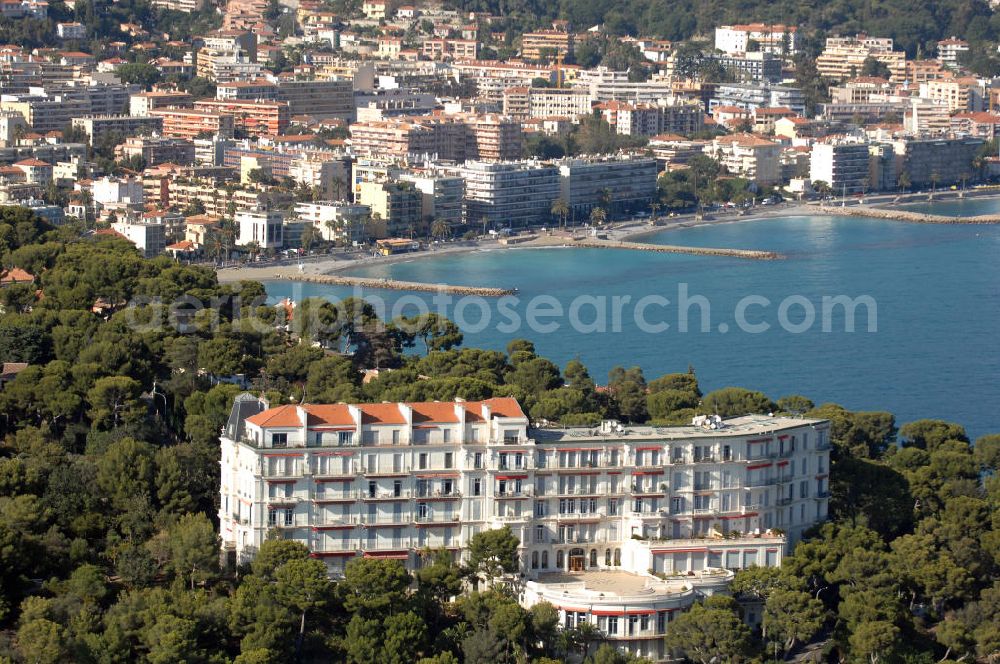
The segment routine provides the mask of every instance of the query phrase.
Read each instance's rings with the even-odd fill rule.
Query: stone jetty
[[[442,293],[488,297],[501,297],[516,293],[516,289],[464,286],[395,280],[391,279],[370,278],[328,274],[316,274],[308,275],[287,273],[278,275],[278,278],[292,281],[364,288],[391,290]]]
[[[683,246],[677,245],[666,245],[625,241],[594,239],[581,239],[567,245],[588,248],[604,248],[643,251],[658,253],[667,253],[712,256],[719,256],[755,260],[779,260],[785,257],[777,252],[758,250]]]
[[[976,224],[983,225],[1000,223],[1000,215],[984,215],[960,217],[928,214],[906,210],[860,206],[843,207],[831,206],[819,206],[815,208],[819,213],[840,216],[851,216],[929,224]]]

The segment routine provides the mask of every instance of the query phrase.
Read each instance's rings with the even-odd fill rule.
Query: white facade
[[[363,241],[365,234],[365,222],[371,217],[371,208],[365,205],[356,205],[345,202],[337,202],[330,201],[324,202],[298,203],[295,208],[295,214],[301,220],[311,223],[325,241],[339,241],[349,244]]]
[[[827,421],[754,416],[726,420],[719,429],[706,426],[531,430],[516,400],[505,398],[474,402],[283,406],[273,409],[248,394],[238,398],[222,439],[221,530],[224,545],[242,561],[249,560],[272,529],[306,544],[338,574],[344,559],[359,555],[396,557],[416,566],[420,548],[445,546],[459,553],[476,532],[509,524],[520,541],[523,573],[533,578],[548,572],[614,569],[671,574],[779,563],[785,547],[778,528],[793,544],[807,527],[826,518],[829,466]],[[737,531],[742,537],[719,538]]]
[[[142,182],[136,179],[105,177],[94,181],[92,186],[94,202],[105,206],[124,205],[140,205],[144,202]]]
[[[245,210],[237,213],[235,219],[238,230],[236,244],[240,246],[247,246],[255,243],[259,249],[278,249],[282,247],[283,241],[283,219],[281,213],[277,211]]]
[[[810,153],[810,178],[812,182],[822,181],[830,185],[833,195],[850,195],[864,193],[868,188],[870,158],[868,145],[864,143],[814,143]]]
[[[751,42],[756,42],[760,51],[780,55],[794,55],[797,51],[797,30],[794,26],[758,24],[722,26],[715,29],[715,48],[727,54],[734,55],[746,53]]]
[[[508,525],[520,542],[519,560],[525,580],[524,605],[547,601],[558,607],[564,627],[590,621],[620,648],[659,660],[665,657],[661,639],[674,611],[686,609],[697,597],[726,589],[734,571],[752,566],[776,566],[805,530],[828,516],[830,427],[827,421],[751,415],[727,420],[703,417],[686,427],[625,427],[606,421],[600,428],[534,429],[513,398],[450,402],[269,406],[248,393],[238,396],[221,439],[220,529],[223,548],[233,562],[249,562],[266,538],[275,536],[302,542],[338,577],[347,561],[357,556],[397,559],[413,570],[421,565],[420,550],[444,547],[458,560],[475,533]]]
[[[165,227],[162,223],[143,220],[127,220],[113,223],[112,228],[134,244],[148,259],[164,252],[166,246],[165,235]]]

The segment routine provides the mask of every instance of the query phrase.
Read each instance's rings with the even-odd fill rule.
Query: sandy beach
[[[449,242],[433,245],[427,250],[389,256],[376,256],[363,252],[346,252],[309,258],[301,262],[292,260],[258,266],[248,265],[220,269],[217,273],[220,283],[247,280],[265,281],[278,279],[293,280],[302,276],[344,273],[360,268],[426,259],[446,255],[475,252],[489,252],[541,248],[572,247],[575,241],[590,236],[587,228],[579,227],[564,231],[554,229],[545,232],[535,231],[531,240],[504,245],[497,239],[485,239]],[[752,214],[740,215],[734,212],[727,212],[698,221],[692,214],[675,217],[662,217],[654,222],[635,220],[611,225],[599,231],[611,241],[640,241],[644,237],[666,231],[723,223],[745,222],[782,216],[796,216],[808,213],[808,205],[796,203],[777,206],[771,209],[761,208]]]
[[[533,231],[531,239],[505,244],[496,239],[482,239],[434,244],[428,249],[416,252],[389,256],[374,256],[365,252],[353,251],[307,258],[301,261],[291,260],[261,265],[246,265],[221,269],[217,272],[220,283],[244,280],[295,280],[301,277],[342,273],[366,267],[427,259],[444,255],[475,252],[489,252],[538,248],[572,247],[578,239],[589,237],[589,230],[581,227],[565,230]],[[750,213],[742,215],[735,211],[714,212],[699,220],[692,214],[670,217],[661,217],[654,222],[647,220],[633,220],[610,225],[599,232],[611,242],[640,242],[648,236],[670,231],[709,225],[750,222],[765,219],[816,214],[821,202],[790,202],[768,207],[759,206]],[[927,201],[930,197],[927,193],[914,194],[883,194],[865,197],[864,204],[874,206]],[[1000,198],[1000,190],[991,188],[964,192],[965,197],[973,198]],[[958,198],[959,191],[944,191],[935,193],[934,200],[950,200]],[[682,233],[675,244],[683,246]],[[838,200],[826,203],[837,207]],[[857,204],[858,200],[848,200],[849,204]],[[756,247],[745,247],[750,251]]]

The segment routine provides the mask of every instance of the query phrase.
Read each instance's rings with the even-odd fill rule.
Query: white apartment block
[[[794,55],[797,51],[797,27],[780,24],[758,24],[721,26],[715,29],[715,48],[729,55],[745,54],[753,41],[758,46],[758,50],[776,55]]]
[[[399,559],[411,570],[421,566],[421,549],[445,547],[459,560],[475,533],[508,525],[520,542],[519,560],[526,583],[524,605],[546,600],[556,606],[566,627],[590,621],[620,648],[658,660],[666,658],[661,639],[675,611],[687,609],[697,597],[724,589],[735,570],[753,566],[776,566],[805,529],[827,517],[829,483],[829,422],[766,416],[748,416],[726,420],[702,417],[683,427],[625,427],[609,421],[596,428],[533,429],[515,399],[499,398],[476,402],[286,405],[275,408],[249,394],[238,396],[221,440],[221,538],[230,561],[249,562],[265,539],[275,536],[302,542],[337,577],[354,557]]]
[[[244,247],[254,244],[260,249],[281,249],[283,242],[283,217],[279,211],[271,210],[245,210],[236,213],[235,218],[237,229],[236,244]]]
[[[465,222],[470,225],[489,224],[492,228],[513,227],[544,223],[549,220],[552,202],[560,197],[560,173],[555,165],[531,161],[494,163],[477,161],[466,161],[464,165],[456,169],[456,174],[465,179]]]
[[[371,208],[366,205],[357,205],[345,202],[328,201],[324,202],[308,202],[298,203],[295,208],[295,215],[298,219],[310,223],[325,241],[339,241],[349,245],[355,242],[362,242],[365,238],[365,222],[371,217]]]
[[[835,195],[845,195],[862,194],[869,189],[869,169],[870,157],[868,143],[840,143],[814,143],[810,153],[810,178],[812,182],[822,181],[828,184]]]
[[[937,59],[942,65],[951,69],[959,69],[959,58],[961,54],[969,51],[969,45],[966,41],[952,37],[949,39],[942,40],[937,43],[938,50]]]
[[[125,220],[111,224],[112,229],[120,234],[137,247],[146,258],[151,258],[163,253],[166,247],[166,226],[158,221],[140,220]]]

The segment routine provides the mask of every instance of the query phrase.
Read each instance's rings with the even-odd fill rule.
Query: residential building
[[[216,136],[220,138],[232,138],[234,134],[235,118],[231,115],[205,110],[174,108],[153,109],[150,113],[152,117],[160,118],[162,122],[162,135],[170,137],[192,139],[200,138],[206,136]]]
[[[126,219],[112,223],[111,228],[134,244],[147,258],[152,258],[164,252],[166,248],[166,229],[164,225],[156,220],[136,219]]]
[[[496,160],[513,159],[521,156],[522,147],[520,122],[506,116],[469,114],[465,115],[412,118],[395,118],[379,121],[353,123],[350,127],[352,149],[358,157],[392,161],[423,160],[429,157],[453,161],[463,161],[467,159]]]
[[[597,428],[535,429],[514,399],[420,403],[271,405],[247,393],[237,396],[221,438],[220,529],[223,550],[229,564],[248,564],[272,531],[305,545],[335,578],[343,575],[345,563],[359,556],[400,560],[411,571],[421,566],[420,550],[445,548],[461,563],[472,538],[479,532],[508,525],[518,541],[519,574],[525,585],[522,603],[552,602],[567,628],[589,622],[619,648],[660,661],[666,658],[662,637],[674,615],[707,594],[724,591],[736,570],[777,566],[806,530],[827,518],[829,498],[829,421],[756,415],[730,419],[698,417],[689,426],[637,427],[605,422]]]
[[[372,237],[379,238],[404,235],[411,237],[415,234],[426,235],[427,225],[422,213],[423,205],[423,195],[410,182],[399,182],[382,180],[361,182],[355,188],[355,201],[360,205],[367,206],[371,211],[371,216],[376,222],[373,226]]]
[[[709,103],[709,111],[718,106],[735,106],[751,111],[761,108],[785,107],[790,109],[799,115],[805,115],[805,100],[802,90],[794,87],[774,85],[736,84],[719,84],[713,93]]]
[[[366,224],[371,217],[371,209],[366,205],[357,205],[341,201],[325,201],[323,202],[298,203],[295,208],[295,215],[298,219],[308,222],[318,231],[323,239],[345,245],[360,244],[366,241]]]
[[[453,228],[462,224],[463,218],[463,206],[465,183],[461,177],[450,176],[441,172],[423,171],[401,173],[398,180],[411,183],[422,196],[421,215],[423,219],[441,220]]]
[[[234,129],[244,132],[248,135],[276,135],[285,133],[290,122],[289,106],[286,102],[274,101],[211,100],[199,100],[194,102],[194,110],[213,112],[233,117],[233,123]]]
[[[564,58],[574,52],[574,36],[571,32],[556,30],[539,30],[541,31],[523,33],[521,40],[521,55],[525,60],[534,61],[547,61]]]
[[[238,211],[235,216],[235,221],[237,228],[236,245],[246,247],[254,245],[260,250],[271,249],[280,249],[283,245],[283,218],[281,212],[276,210],[267,210],[255,209]]]
[[[582,221],[593,207],[604,206],[609,215],[631,212],[648,207],[656,195],[658,171],[656,159],[651,157],[635,157],[604,156],[589,158],[568,158],[558,162],[560,177],[560,198],[568,205],[574,218]]]
[[[715,29],[715,49],[731,55],[742,54],[756,50],[780,56],[790,56],[796,54],[798,47],[796,26],[788,26],[781,24],[758,24],[720,26]]]
[[[149,116],[153,110],[168,107],[190,107],[194,101],[191,95],[185,92],[175,91],[153,91],[132,94],[129,99],[129,114],[133,116]]]
[[[912,138],[896,140],[892,143],[898,164],[898,173],[906,173],[912,186],[917,187],[936,187],[952,185],[975,179],[977,174],[973,164],[975,157],[984,143],[983,139],[972,137],[931,139],[927,138]]]
[[[557,166],[531,161],[492,163],[476,161],[468,161],[456,171],[466,182],[465,222],[470,225],[497,228],[544,224],[551,218],[551,204],[561,196],[560,174]]]
[[[976,113],[958,113],[950,117],[952,131],[984,139],[988,141],[1000,136],[1000,114],[987,112],[978,112]]]
[[[704,113],[701,105],[697,102],[666,105],[662,104],[634,104],[613,100],[597,104],[595,108],[618,134],[637,136],[651,136],[663,133],[677,133],[682,134],[698,132],[704,128]]]
[[[177,138],[157,136],[128,136],[124,142],[115,147],[116,158],[121,159],[141,158],[146,166],[153,166],[164,163],[173,163],[181,165],[189,165],[194,163],[195,155],[195,146],[190,140]]]
[[[385,19],[387,15],[387,4],[386,0],[363,0],[362,7],[362,11],[366,17],[366,18],[376,20]]]
[[[627,71],[614,71],[601,66],[593,69],[579,71],[571,87],[588,91],[592,103],[614,100],[621,100],[633,103],[658,103],[662,100],[672,100],[677,97],[672,80],[654,78],[641,82],[631,81]]]
[[[422,54],[432,60],[443,60],[447,59],[464,60],[475,60],[478,56],[478,49],[479,45],[477,40],[436,38],[424,40],[422,44]]]
[[[92,145],[101,141],[105,136],[117,136],[122,138],[133,135],[146,135],[161,132],[164,124],[163,119],[155,116],[105,115],[93,116],[73,117],[72,126],[85,132]]]
[[[962,54],[969,51],[969,44],[965,41],[954,37],[937,42],[938,51],[937,58],[941,65],[950,69],[954,70],[960,67],[959,59]]]
[[[556,83],[556,70],[549,66],[536,65],[522,62],[472,60],[456,62],[451,65],[457,80],[470,79],[476,84],[477,97],[485,101],[498,104],[502,103],[503,91],[510,87],[521,86],[531,86],[536,78],[540,78],[551,84]]]
[[[830,186],[832,192],[837,195],[845,195],[864,194],[869,188],[869,147],[867,143],[853,142],[818,142],[813,144],[810,154],[810,180],[814,183],[820,180]]]
[[[768,52],[759,51],[733,55],[710,54],[707,58],[717,63],[732,75],[734,79],[741,82],[778,84],[782,79],[782,60]]]
[[[141,207],[144,201],[144,193],[142,182],[133,178],[116,178],[107,176],[96,180],[92,184],[92,196],[95,203],[104,207],[126,206]]]
[[[187,13],[191,13],[199,11],[206,5],[207,0],[152,0],[152,5],[168,9]]]
[[[777,183],[780,179],[780,168],[779,161],[780,147],[777,143],[749,134],[744,133],[717,137],[705,149],[705,153],[717,160],[730,173],[753,181],[758,184],[768,185]]]
[[[890,81],[901,84],[906,78],[906,61],[904,52],[893,50],[893,40],[889,38],[872,38],[865,35],[858,35],[854,37],[829,37],[826,41],[826,47],[816,61],[817,72],[823,77],[838,81],[856,77],[862,73],[865,60],[869,57],[874,58],[888,67],[891,73]]]
[[[774,133],[775,123],[778,119],[786,117],[794,117],[796,114],[793,110],[787,107],[760,107],[753,110],[753,132],[759,134],[770,134]]]
[[[77,22],[56,23],[56,31],[59,38],[66,40],[78,40],[85,39],[87,35],[86,27],[82,24]]]
[[[469,132],[469,138],[466,149],[467,158],[485,161],[501,161],[521,158],[523,149],[521,127],[520,123],[511,118],[498,115],[475,115],[464,117],[464,123]]]
[[[962,77],[958,78],[934,80],[919,84],[919,97],[942,102],[947,105],[949,112],[976,112],[985,110],[984,91],[976,77]]]
[[[53,166],[47,162],[32,158],[14,162],[13,166],[21,171],[24,175],[24,181],[30,184],[35,184],[43,186],[48,186],[53,180]]]

